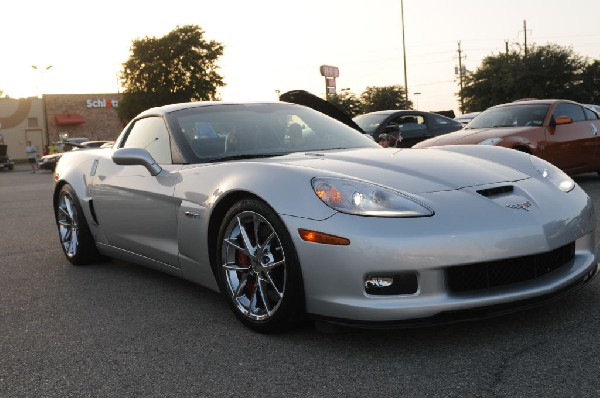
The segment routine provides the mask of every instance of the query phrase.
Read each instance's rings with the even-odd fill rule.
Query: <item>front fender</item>
[[[528,152],[533,154],[537,152],[538,148],[537,144],[524,137],[518,136],[511,136],[503,139],[497,146],[501,146],[512,149],[521,148],[527,148]]]

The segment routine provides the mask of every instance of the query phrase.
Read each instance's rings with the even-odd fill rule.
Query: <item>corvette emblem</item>
[[[524,201],[526,202],[520,203],[512,204],[505,206],[512,209],[521,209],[527,211],[529,211],[529,209],[532,205],[532,203],[528,201]]]

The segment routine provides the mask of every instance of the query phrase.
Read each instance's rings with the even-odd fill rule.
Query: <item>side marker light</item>
[[[316,243],[332,245],[350,245],[350,240],[346,238],[341,237],[320,232],[302,229],[298,229],[298,232],[301,238],[306,241]]]

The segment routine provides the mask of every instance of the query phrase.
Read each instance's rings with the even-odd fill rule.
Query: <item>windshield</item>
[[[283,155],[294,152],[308,152],[347,148],[380,147],[375,142],[359,132],[338,121],[307,107],[292,104],[282,103],[280,104],[222,104],[190,108],[173,112],[168,115],[168,123],[175,134],[181,134],[198,162],[208,162],[222,160]]]
[[[389,114],[364,114],[366,115],[361,115],[354,118],[353,117],[353,121],[358,124],[363,131],[368,134],[373,134],[375,131],[388,116],[389,118]]]
[[[516,104],[512,105],[491,108],[483,112],[474,118],[465,128],[470,129],[506,127],[542,126],[549,108],[549,104]]]

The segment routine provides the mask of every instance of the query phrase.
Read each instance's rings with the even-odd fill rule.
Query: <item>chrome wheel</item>
[[[225,229],[221,246],[222,271],[227,291],[240,314],[252,321],[266,321],[272,318],[279,308],[284,298],[287,273],[285,253],[279,237],[272,225],[260,214],[253,211],[242,211],[231,218]]]
[[[64,251],[68,258],[76,255],[78,251],[79,241],[79,228],[77,211],[72,196],[66,191],[61,191],[58,201],[57,214],[57,220],[59,231],[59,237]]]

